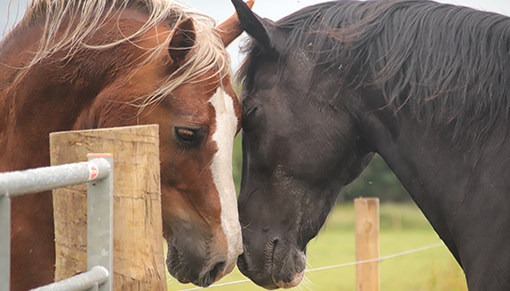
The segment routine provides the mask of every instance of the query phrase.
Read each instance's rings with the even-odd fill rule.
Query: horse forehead
[[[172,103],[177,107],[177,110],[183,113],[193,114],[199,116],[206,116],[213,117],[210,115],[214,114],[214,110],[212,106],[209,101],[211,99],[218,89],[218,87],[214,88],[205,88],[205,86],[200,86],[200,84],[191,84],[185,84],[179,87],[171,93],[172,97]]]
[[[213,96],[217,96],[219,94],[225,98],[231,99],[235,106],[239,102],[236,95],[231,86],[229,76],[227,76],[220,78],[219,74],[215,74],[214,72],[210,72],[202,76],[193,81],[184,84],[175,89],[172,95],[174,100],[180,103],[187,103],[191,100],[195,100],[192,103],[203,105],[210,105],[210,101]]]

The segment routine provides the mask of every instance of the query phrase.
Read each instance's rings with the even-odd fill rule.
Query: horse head
[[[247,58],[240,73],[244,79],[242,92],[243,170],[238,206],[243,233],[244,254],[239,257],[238,266],[242,273],[252,279],[255,283],[268,289],[293,287],[298,285],[303,277],[306,264],[306,244],[316,236],[333,206],[341,187],[351,182],[364,168],[373,156],[360,149],[359,133],[355,121],[343,108],[358,105],[344,99],[345,104],[335,103],[333,96],[337,96],[337,81],[323,76],[314,76],[314,65],[306,51],[288,45],[289,33],[277,23],[258,17],[241,2],[234,1],[242,26],[253,38]]]
[[[200,286],[208,286],[232,271],[242,250],[242,238],[238,217],[236,196],[232,174],[232,153],[234,137],[240,129],[241,111],[238,99],[231,86],[229,58],[224,48],[243,32],[235,15],[208,33],[203,32],[207,27],[195,27],[199,23],[193,16],[181,19],[173,29],[168,29],[164,23],[142,34],[124,45],[139,52],[129,58],[137,64],[118,72],[114,81],[98,95],[91,108],[80,120],[75,127],[108,127],[132,124],[159,124],[163,230],[168,245],[167,266],[170,273],[182,283],[191,282]],[[127,26],[124,35],[134,35]],[[143,54],[154,54],[149,58],[144,58]]]

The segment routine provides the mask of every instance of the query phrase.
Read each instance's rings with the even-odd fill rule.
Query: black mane
[[[388,107],[397,112],[404,108],[426,125],[453,129],[452,137],[466,133],[476,138],[481,138],[499,124],[508,123],[510,108],[510,18],[497,14],[477,11],[472,9],[422,0],[377,0],[364,2],[354,1],[339,1],[323,3],[305,8],[278,21],[275,25],[289,36],[284,44],[279,44],[278,54],[283,58],[294,50],[300,49],[308,51],[316,65],[316,72],[326,72],[347,81],[351,88],[374,86],[382,91]],[[240,77],[249,81],[251,77],[250,61],[256,61],[263,49],[253,41],[248,46],[249,55],[239,73]]]

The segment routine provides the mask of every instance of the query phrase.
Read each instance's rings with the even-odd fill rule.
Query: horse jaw
[[[227,47],[238,37],[242,34],[243,30],[238,17],[237,12],[230,17],[222,23],[217,26],[214,30],[218,33],[225,47]],[[255,2],[255,0],[248,0],[246,3],[249,8],[252,9]]]

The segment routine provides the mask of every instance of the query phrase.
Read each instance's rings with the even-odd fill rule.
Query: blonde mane
[[[222,78],[230,73],[230,59],[220,38],[214,30],[215,22],[212,18],[173,0],[32,0],[23,18],[11,34],[17,30],[29,27],[32,22],[42,18],[44,22],[44,32],[39,43],[39,47],[30,63],[22,69],[26,72],[29,68],[58,52],[63,51],[67,52],[66,58],[71,58],[78,50],[83,48],[97,50],[108,48],[127,42],[135,44],[132,40],[142,35],[162,22],[171,20],[171,24],[176,25],[182,20],[191,17],[197,33],[195,45],[192,49],[186,62],[168,78],[167,82],[149,96],[144,96],[143,107],[156,103],[163,97],[184,83],[194,82],[199,76],[212,69]],[[126,7],[147,13],[148,19],[137,32],[110,43],[98,45],[92,45],[85,43],[86,39],[111,17],[117,17]],[[172,34],[169,34],[168,38],[156,47],[147,49],[146,57],[142,63],[149,62],[162,49],[167,50]],[[70,21],[65,21],[66,17]]]

